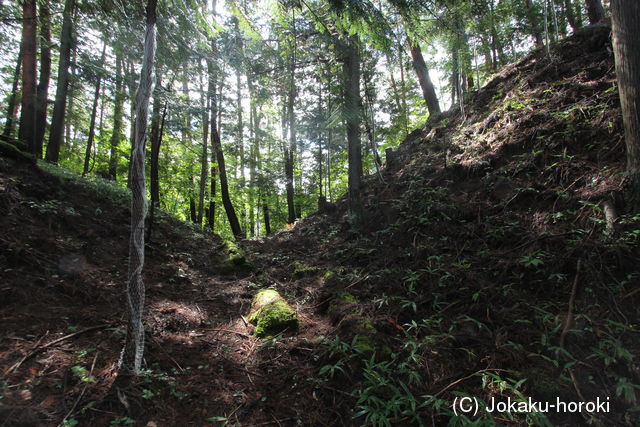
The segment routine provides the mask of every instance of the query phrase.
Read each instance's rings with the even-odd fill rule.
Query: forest
[[[634,0],[20,0],[0,3],[0,290],[0,425],[252,425],[637,425],[640,416],[639,313],[640,281],[640,4]]]

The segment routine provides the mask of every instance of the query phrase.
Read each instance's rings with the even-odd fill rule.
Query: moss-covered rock
[[[225,245],[228,255],[226,259],[220,263],[217,270],[221,274],[231,274],[245,272],[252,269],[252,265],[248,262],[244,252],[234,241],[225,241]]]
[[[278,292],[272,289],[266,289],[257,293],[254,298],[252,304],[251,313],[248,320],[256,326],[254,333],[256,336],[262,338],[276,335],[285,331],[297,331],[299,324],[299,320],[294,309],[282,298]]]

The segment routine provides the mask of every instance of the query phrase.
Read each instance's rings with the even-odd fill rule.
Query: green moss
[[[293,270],[292,275],[293,278],[301,278],[311,276],[322,270],[317,267],[308,266],[301,263],[295,260],[289,267]]]
[[[243,251],[239,248],[235,242],[231,241],[227,241],[225,242],[229,255],[228,260],[233,264],[237,265],[241,265],[246,264],[246,257]]]
[[[246,257],[242,249],[238,247],[236,243],[232,241],[225,241],[225,247],[228,253],[227,257],[218,267],[218,272],[222,274],[232,274],[249,270],[252,268],[251,264],[247,261]]]
[[[13,159],[33,164],[35,164],[35,158],[30,154],[28,154],[22,151],[14,145],[8,142],[0,141],[0,154],[6,157],[13,158]]]
[[[328,314],[333,317],[342,317],[353,314],[360,315],[362,311],[359,300],[354,296],[347,292],[341,292],[333,299],[327,310]]]
[[[278,292],[272,289],[266,289],[257,293],[254,298],[252,304],[252,312],[247,320],[256,326],[254,333],[256,336],[262,338],[276,335],[285,331],[297,331],[299,324],[299,320],[294,309],[280,296]]]
[[[339,298],[344,301],[351,304],[359,304],[359,300],[353,295],[347,292],[342,292],[338,294]]]
[[[264,289],[257,293],[254,297],[252,303],[252,309],[255,310],[259,309],[266,305],[279,300],[284,300],[277,291],[273,289]]]
[[[373,338],[373,336],[368,334],[357,334],[353,342],[354,344],[354,349],[368,358],[375,354],[377,360],[386,360],[391,357],[392,351],[388,345],[381,343]]]

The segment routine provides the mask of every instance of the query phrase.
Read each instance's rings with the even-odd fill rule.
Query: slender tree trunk
[[[89,170],[89,166],[92,148],[93,147],[95,132],[95,127],[98,105],[101,87],[101,73],[96,76],[96,84],[90,121],[89,132],[83,169],[83,176],[87,174]],[[100,68],[102,68],[104,64],[106,53],[106,42],[104,42],[103,47],[100,64]]]
[[[218,164],[222,202],[226,212],[233,235],[236,239],[240,239],[244,237],[243,233],[232,203],[230,197],[228,186],[224,155],[222,148],[219,134],[214,121],[212,124],[211,132],[213,149],[216,155]]]
[[[425,61],[424,60],[420,46],[412,40],[408,38],[409,47],[412,58],[413,66],[418,78],[422,91],[423,97],[426,103],[430,116],[440,112],[439,102],[433,85],[429,76],[429,71]]]
[[[613,42],[619,91],[624,125],[627,156],[627,170],[629,175],[628,198],[628,205],[631,211],[635,213],[640,212],[640,36],[640,3],[636,0],[613,0],[611,4]]]
[[[460,77],[459,72],[460,67],[459,60],[459,55],[457,49],[454,48],[451,54],[452,60],[451,88],[451,106],[455,105],[457,98],[459,94],[459,81]]]
[[[136,110],[137,106],[136,107],[135,71],[135,67],[133,63],[129,62],[127,65],[127,83],[130,101],[130,123],[132,124],[130,127],[130,152],[129,159],[133,159],[133,152],[135,145],[135,127],[134,123]],[[127,187],[131,188],[131,160],[129,163],[127,181]]]
[[[110,147],[109,168],[108,172],[112,176],[114,180],[117,180],[117,169],[119,157],[119,147],[121,139],[123,116],[124,93],[123,72],[123,60],[121,51],[117,48],[116,53],[116,68],[115,85],[114,102],[113,125],[113,131],[110,140]],[[132,108],[135,103],[132,102]]]
[[[153,73],[156,44],[156,10],[157,0],[149,0],[147,7],[147,19],[143,63],[140,80],[140,86],[137,93],[136,135],[135,145],[132,158],[131,187],[132,191],[131,222],[131,233],[129,249],[129,261],[127,295],[128,319],[127,337],[121,359],[120,368],[125,371],[131,371],[136,375],[140,374],[144,350],[144,329],[142,321],[144,304],[145,288],[142,278],[142,271],[144,263],[144,225],[146,209],[146,197],[144,163],[145,151],[144,147],[147,126],[149,99],[153,90]]]
[[[389,54],[387,52],[386,56],[386,60],[388,65],[389,73],[389,79],[391,87],[393,94],[394,101],[398,110],[398,112],[404,115],[403,109],[401,103],[401,98],[399,92],[398,87],[392,68],[392,62]],[[406,119],[402,116],[403,126],[404,124],[405,133],[408,133],[406,127]]]
[[[295,205],[294,174],[294,163],[295,165],[294,155],[296,148],[297,137],[296,134],[295,111],[296,86],[295,81],[296,53],[296,40],[295,27],[294,25],[290,45],[289,70],[288,118],[289,138],[288,148],[284,151],[285,159],[284,165],[285,169],[286,189],[288,213],[288,223],[293,224],[296,218]],[[295,22],[295,15],[292,22]]]
[[[605,16],[604,11],[601,0],[585,0],[586,4],[589,21],[590,24],[594,24],[599,22],[603,20]],[[640,37],[640,35],[637,36]]]
[[[190,219],[193,224],[197,223],[197,207],[196,200],[195,200],[193,192],[189,191],[189,201],[190,209],[189,208],[190,215]],[[195,186],[195,181],[193,176],[192,174],[190,178],[191,187]]]
[[[217,178],[218,170],[216,164],[212,159],[211,173],[210,184],[210,197],[209,206],[207,210],[207,221],[209,228],[212,232],[215,231],[216,207],[217,183]],[[212,153],[212,158],[214,154],[216,153]]]
[[[48,99],[48,90],[51,73],[51,30],[50,13],[48,0],[40,0],[40,37],[41,41],[40,50],[40,74],[37,89],[36,123],[35,136],[35,142],[36,150],[35,154],[38,159],[42,158],[43,146],[43,142],[46,128]]]
[[[373,86],[370,85],[372,78],[371,74],[365,72],[363,80],[366,104],[368,108],[366,112],[364,122],[370,145],[370,148],[376,172],[382,180],[381,170],[382,162],[379,155],[375,137],[375,123],[374,100]]]
[[[496,64],[506,62],[505,59],[503,44],[499,37],[495,22],[495,9],[494,0],[489,1],[490,17],[491,46],[494,52],[493,65],[494,69],[496,68]]]
[[[49,143],[47,147],[46,160],[52,163],[57,163],[59,158],[60,149],[62,144],[69,79],[70,56],[73,43],[73,13],[75,4],[74,0],[65,0],[63,16],[63,24],[61,38],[60,56],[56,94],[53,112]]]
[[[100,111],[98,127],[98,132],[101,136],[102,135],[104,128],[105,103],[106,103],[105,89],[105,85],[102,85],[101,89],[100,100]]]
[[[318,169],[318,197],[323,199],[323,149],[322,142],[326,120],[325,111],[323,107],[323,101],[324,97],[322,81],[321,82],[319,78],[318,104],[320,120],[320,129],[318,129],[318,151],[317,155]]]
[[[254,205],[255,201],[256,185],[256,172],[259,154],[259,150],[258,141],[256,133],[259,126],[259,120],[252,89],[251,84],[249,93],[250,103],[250,119],[249,123],[250,129],[250,148],[249,165],[250,173],[248,191],[249,225],[248,230],[250,230],[251,236],[256,236],[256,210]]]
[[[343,56],[344,99],[345,113],[347,125],[348,157],[348,192],[349,210],[351,222],[357,227],[364,222],[364,211],[361,198],[362,163],[361,134],[360,128],[362,115],[361,110],[360,85],[360,55],[357,36],[350,36],[342,42]]]
[[[332,166],[331,157],[331,150],[332,146],[333,130],[329,127],[327,134],[327,162],[326,160],[327,170],[326,175],[327,191],[324,193],[328,194],[329,202],[333,201],[332,183],[331,164]]]
[[[271,228],[270,221],[269,208],[267,203],[265,202],[263,205],[263,212],[265,227],[265,233],[267,236],[271,234]]]
[[[208,154],[209,122],[210,98],[204,89],[204,85],[201,79],[200,85],[203,129],[202,127],[203,135],[201,161],[201,166],[199,188],[199,194],[197,214],[197,222],[199,226],[202,226],[204,207],[204,203],[206,186],[208,167]],[[203,70],[201,70],[201,77],[203,73]]]
[[[405,71],[404,62],[402,59],[404,56],[404,50],[399,40],[397,43],[397,49],[399,61],[400,77],[400,91],[402,95],[401,97],[403,108],[403,117],[405,124],[406,133],[408,134],[409,116],[409,111],[407,103],[407,87],[405,75]]]
[[[211,115],[211,136],[213,153],[215,153],[218,165],[218,172],[220,180],[220,184],[222,201],[233,234],[236,239],[244,238],[244,236],[229,194],[228,182],[224,155],[221,143],[218,124],[216,120],[219,111],[218,104],[218,97],[215,91],[217,85],[216,76],[216,67],[212,59],[207,62],[209,78],[209,88],[214,90],[211,103],[212,108]],[[217,47],[214,39],[210,39],[211,48],[215,55],[217,51]],[[212,0],[214,14],[216,1]],[[214,193],[212,187],[212,194]]]
[[[530,25],[531,29],[531,33],[534,37],[535,43],[537,47],[543,46],[543,39],[542,34],[539,28],[538,17],[538,12],[534,9],[533,5],[532,0],[524,0],[527,11],[527,15]]]
[[[579,28],[583,27],[583,19],[582,10],[580,4],[583,0],[574,0],[574,7],[575,15],[576,27]]]
[[[161,133],[161,129],[164,123],[167,109],[167,104],[163,106],[159,92],[161,85],[159,74],[156,80],[156,89],[154,94],[151,124],[151,131],[150,142],[151,146],[150,157],[150,176],[151,218],[153,218],[153,213],[155,209],[159,207],[160,200],[159,181],[159,157],[162,137]],[[151,219],[150,224],[153,222]]]
[[[244,127],[242,103],[241,76],[239,71],[236,71],[236,106],[237,122],[236,145],[236,150],[239,157],[236,165],[240,173],[239,186],[242,193],[246,184],[245,170],[244,135]]]
[[[573,31],[574,31],[578,28],[576,22],[573,5],[571,1],[572,0],[563,0],[564,4],[564,9],[567,20]]]
[[[31,153],[37,156],[36,135],[35,129],[36,125],[36,106],[37,102],[36,85],[37,64],[36,9],[36,0],[24,0],[23,5],[23,18],[21,50],[22,52],[22,67],[23,71],[22,76],[22,90],[21,113],[19,133],[19,138],[26,142]]]
[[[12,90],[7,103],[7,112],[5,125],[3,131],[3,136],[10,137],[13,130],[13,125],[16,118],[17,109],[16,108],[19,82],[20,82],[21,73],[23,57],[22,52],[22,42],[21,44],[15,66],[13,83],[12,84]]]

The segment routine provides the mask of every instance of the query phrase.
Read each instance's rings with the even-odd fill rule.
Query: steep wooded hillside
[[[382,176],[368,177],[366,207],[368,218],[364,232],[352,230],[347,223],[345,200],[297,225],[294,230],[253,245],[267,271],[274,271],[297,284],[300,297],[309,296],[333,322],[341,339],[334,341],[326,369],[354,398],[344,404],[354,408],[358,421],[427,422],[435,412],[438,425],[451,418],[470,421],[452,414],[451,403],[460,392],[487,402],[494,396],[532,396],[536,401],[612,399],[608,414],[546,414],[553,423],[615,422],[632,425],[637,414],[638,355],[638,216],[624,216],[624,141],[608,26],[591,26],[553,47],[549,59],[542,48],[505,69],[467,100],[463,114],[459,109],[431,118],[425,127],[414,132],[396,152],[388,153]],[[532,415],[484,414],[485,419],[539,424],[545,421]],[[290,269],[302,265],[325,274],[315,280],[296,280]],[[368,359],[375,350],[375,361]]]
[[[382,174],[365,179],[365,229],[355,230],[348,225],[345,199],[271,237],[241,242],[243,252],[166,216],[160,216],[148,246],[145,273],[148,300],[145,321],[149,337],[145,375],[127,387],[114,383],[124,324],[124,296],[129,212],[127,196],[103,180],[85,181],[49,167],[44,171],[20,159],[0,157],[0,265],[2,272],[0,367],[2,371],[0,416],[6,425],[297,425],[422,425],[467,424],[479,419],[489,424],[632,425],[637,419],[640,370],[638,363],[638,274],[640,217],[623,216],[624,148],[608,26],[587,27],[551,49],[551,59],[541,49],[505,69],[459,109],[434,117],[388,156]],[[451,404],[461,393],[488,404],[492,398],[577,402],[610,399],[609,413],[506,413],[454,414]],[[299,313],[300,328],[269,339],[256,339],[246,318],[253,295],[261,288],[277,289]],[[615,210],[622,216],[608,227],[606,213]]]

